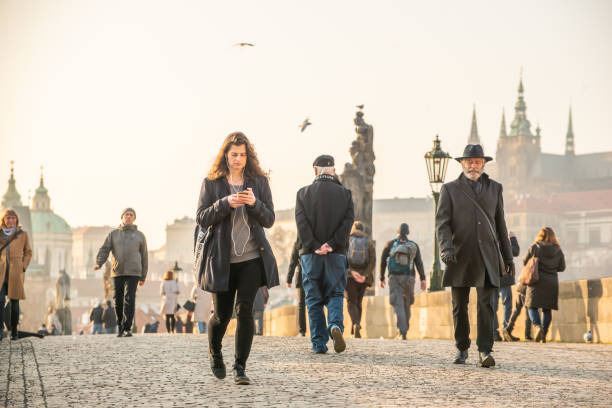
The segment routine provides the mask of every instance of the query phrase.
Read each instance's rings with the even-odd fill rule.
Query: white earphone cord
[[[248,234],[240,254],[236,249],[236,243],[234,238],[235,222],[235,218],[237,214],[232,217],[232,230],[231,237],[234,254],[238,257],[243,256],[247,245],[250,239],[250,227],[246,218],[244,207],[241,212],[242,217],[247,229]],[[233,178],[228,164],[228,169],[230,173],[230,192],[234,193],[233,188],[234,190]],[[243,182],[244,187],[244,168],[243,170],[242,178]],[[236,208],[235,210],[237,211],[240,209]]]

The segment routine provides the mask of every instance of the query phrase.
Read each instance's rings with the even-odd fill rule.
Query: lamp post
[[[175,261],[175,263],[172,269],[172,270],[174,274],[175,279],[178,283],[178,272],[181,272],[182,270],[183,269],[179,267],[178,262],[179,261]]]
[[[432,150],[426,153],[424,157],[426,163],[429,181],[431,187],[434,200],[434,260],[430,277],[430,283],[429,290],[430,292],[442,290],[442,277],[436,228],[435,223],[435,215],[436,217],[440,190],[445,178],[448,162],[450,155],[442,150],[440,146],[440,141],[438,135],[436,136]]]

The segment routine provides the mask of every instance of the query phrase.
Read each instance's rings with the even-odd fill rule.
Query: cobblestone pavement
[[[460,366],[450,364],[454,354],[453,342],[443,340],[407,340],[348,339],[346,352],[339,354],[315,355],[310,352],[308,338],[256,337],[246,371],[253,381],[251,386],[235,386],[231,380],[231,372],[225,380],[214,379],[209,369],[206,335],[136,335],[131,338],[104,336],[55,337],[0,342],[0,407],[55,407],[156,406],[165,407],[232,406],[432,406],[491,407],[499,406],[560,407],[582,406],[601,407],[612,405],[612,345],[505,343],[495,344],[496,367],[489,369],[477,367],[477,351],[472,347],[468,365]],[[225,363],[231,366],[234,338],[228,335],[224,343]]]

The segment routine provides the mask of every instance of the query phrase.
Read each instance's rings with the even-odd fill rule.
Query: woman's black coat
[[[559,292],[558,273],[564,271],[566,266],[563,252],[559,247],[551,243],[538,242],[533,244],[529,249],[523,261],[524,266],[534,254],[538,257],[538,265],[539,279],[537,283],[528,286],[526,291],[525,306],[535,308],[558,309],[558,296]]]
[[[199,226],[205,230],[210,226],[214,225],[214,233],[211,244],[218,249],[212,252],[210,259],[205,260],[210,266],[212,273],[206,275],[206,290],[214,293],[227,291],[229,286],[230,255],[231,241],[231,213],[234,209],[229,204],[228,198],[231,194],[229,184],[225,176],[215,180],[205,179],[202,185],[198,204],[196,220]],[[265,272],[266,285],[269,289],[280,284],[276,260],[263,228],[270,228],[274,224],[275,216],[271,192],[267,178],[263,176],[253,178],[245,177],[245,189],[251,187],[256,199],[255,206],[246,206],[246,211],[251,232],[259,247],[262,262]]]

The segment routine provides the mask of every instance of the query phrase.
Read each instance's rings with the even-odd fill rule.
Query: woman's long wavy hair
[[[220,178],[229,174],[229,170],[226,156],[231,146],[238,146],[245,145],[246,147],[247,159],[244,171],[246,177],[254,178],[258,176],[265,176],[265,172],[261,169],[257,155],[253,146],[247,137],[241,132],[232,132],[225,139],[215,159],[212,167],[208,174],[208,180],[215,180]]]
[[[560,243],[557,239],[556,235],[552,228],[548,227],[543,227],[537,236],[535,241],[538,242],[552,243],[558,247],[560,247]]]

